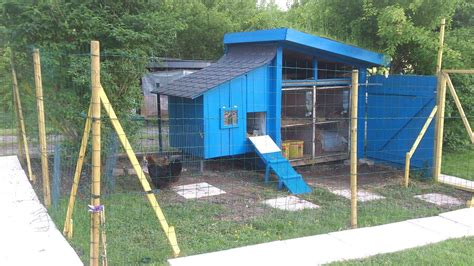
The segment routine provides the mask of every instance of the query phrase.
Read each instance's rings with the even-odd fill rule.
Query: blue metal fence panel
[[[435,104],[436,76],[420,76],[392,75],[387,78],[383,76],[373,76],[369,78],[369,85],[367,88],[367,104],[366,108],[367,126],[365,148],[365,154],[367,157],[392,163],[396,165],[404,165],[405,161],[405,155],[410,149],[433,108]],[[412,158],[411,166],[422,169],[429,174],[433,161],[434,133],[434,119],[418,147]]]

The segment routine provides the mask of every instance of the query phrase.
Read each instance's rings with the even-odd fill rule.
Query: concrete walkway
[[[204,265],[208,266],[233,265],[270,265],[274,266],[303,265],[318,265],[338,261],[362,258],[378,254],[394,252],[434,243],[453,238],[468,236],[474,236],[474,208],[443,213],[438,216],[411,220],[378,226],[336,232],[313,236],[282,241],[278,241],[204,254],[168,260],[170,266],[185,266]]]
[[[38,199],[31,185],[16,156],[4,156],[0,158],[0,206],[2,213],[0,217],[0,265],[83,265],[77,254],[58,230],[45,209]]]

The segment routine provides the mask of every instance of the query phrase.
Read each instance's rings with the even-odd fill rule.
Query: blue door
[[[366,129],[364,139],[364,154],[369,158],[389,162],[398,165],[405,165],[405,154],[409,151],[432,110],[436,101],[436,76],[420,76],[392,75],[387,78],[380,75],[369,77],[369,85],[366,89],[366,106],[364,103],[366,118]],[[411,160],[411,166],[423,169],[428,173],[432,167],[433,159],[434,135],[434,119]]]

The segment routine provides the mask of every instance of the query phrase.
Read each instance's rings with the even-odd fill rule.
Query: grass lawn
[[[448,240],[438,243],[426,246],[388,254],[377,255],[366,259],[349,261],[330,264],[335,266],[338,265],[342,266],[357,265],[472,265],[473,261],[473,257],[474,237]]]
[[[451,175],[471,180],[474,180],[474,149],[470,149],[465,151],[455,152],[445,152],[443,155],[442,173]]]
[[[236,210],[232,207],[236,203],[226,204],[226,199],[233,197],[243,202],[249,199],[240,195],[232,195],[231,189],[223,188],[227,193],[220,196],[197,200],[185,200],[171,197],[172,191],[163,191],[156,194],[170,224],[175,226],[179,244],[182,251],[181,256],[191,255],[277,240],[320,234],[349,228],[350,201],[335,195],[323,188],[317,187],[309,194],[301,197],[320,206],[320,208],[293,212],[272,209],[260,203],[263,200],[286,194],[281,192],[276,193],[275,186],[262,186],[254,189],[257,200],[253,205],[249,203],[248,210]],[[147,262],[156,265],[166,265],[166,260],[171,257],[171,250],[153,212],[140,189],[127,188],[129,190],[107,195],[102,201],[106,207],[106,225],[109,265],[134,265]],[[359,226],[363,227],[404,220],[412,218],[431,216],[451,209],[438,207],[413,198],[413,196],[426,192],[442,192],[447,194],[456,195],[456,190],[435,184],[413,181],[414,185],[402,190],[398,184],[389,185],[382,188],[374,188],[373,192],[383,195],[386,199],[369,202],[359,203]],[[88,263],[89,249],[90,219],[87,207],[89,199],[85,198],[77,200],[74,218],[74,237],[71,243],[86,264]],[[65,198],[60,201],[58,208],[51,209],[50,213],[57,226],[62,230],[67,202]],[[253,217],[246,219],[235,219],[248,216]]]

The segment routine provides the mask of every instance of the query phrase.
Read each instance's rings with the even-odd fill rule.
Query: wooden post
[[[46,136],[44,111],[42,82],[41,67],[39,51],[38,49],[34,49],[33,53],[34,73],[35,86],[38,117],[39,140],[40,148],[42,171],[42,176],[44,199],[45,206],[48,208],[51,203],[50,187],[49,172],[48,162],[47,147]]]
[[[352,73],[351,99],[351,134],[350,157],[350,174],[351,196],[351,224],[352,228],[357,228],[357,135],[358,113],[358,77],[359,73],[358,70],[353,70]]]
[[[15,109],[17,114],[17,122],[19,122],[18,126],[20,130],[20,134],[21,138],[17,139],[17,142],[23,143],[23,150],[25,154],[29,179],[34,183],[36,180],[34,175],[32,172],[31,163],[29,155],[29,151],[24,121],[20,96],[17,79],[16,72],[14,68],[13,61],[11,61],[12,77],[15,105]],[[21,149],[21,146],[18,147]]]
[[[442,144],[443,134],[439,135],[441,128],[440,123],[444,125],[444,121],[442,122],[440,121],[440,117],[444,117],[444,110],[445,109],[441,110],[441,99],[444,103],[445,99],[445,93],[442,98],[440,89],[442,82],[440,73],[442,66],[442,60],[444,44],[445,26],[445,21],[444,17],[441,21],[440,28],[439,42],[437,60],[435,72],[438,80],[437,85],[437,101],[436,105],[439,107],[435,128],[434,153],[434,159],[433,178],[436,182],[439,176],[440,170],[436,167],[441,167],[441,162],[437,160],[441,160],[441,154],[442,150],[440,149],[439,144],[440,143],[439,138]]]
[[[316,95],[317,91],[316,86],[313,86],[312,91],[312,159],[315,159],[316,155],[316,99],[317,101]]]
[[[92,105],[90,105],[86,120],[85,125],[83,136],[75,170],[68,206],[64,225],[63,234],[69,239],[71,239],[73,234],[72,213],[73,215],[74,206],[81,175],[85,154],[87,149],[87,145],[91,128]]]
[[[157,98],[157,104],[158,126],[158,130],[159,136],[158,134],[159,144],[159,152],[162,153],[163,151],[163,145],[162,126],[162,121],[161,102],[161,96],[160,94],[156,94]]]
[[[436,69],[436,73],[440,72],[442,67],[442,59],[443,55],[444,41],[445,29],[446,21],[444,17],[443,19],[441,19],[440,29],[439,42],[437,60]]]
[[[91,80],[92,94],[91,98],[92,110],[92,177],[91,200],[91,204],[93,209],[91,212],[91,232],[90,255],[90,265],[95,266],[99,266],[100,246],[100,215],[101,217],[100,208],[100,197],[101,189],[100,185],[101,165],[101,112],[100,93],[101,89],[100,78],[100,47],[98,41],[91,41]]]
[[[446,80],[443,74],[440,72],[438,75],[439,84],[438,91],[439,97],[438,102],[439,100],[438,108],[436,126],[435,150],[434,161],[433,177],[435,181],[438,181],[439,177],[441,173],[442,153],[443,146],[444,124],[445,105],[446,95]]]

